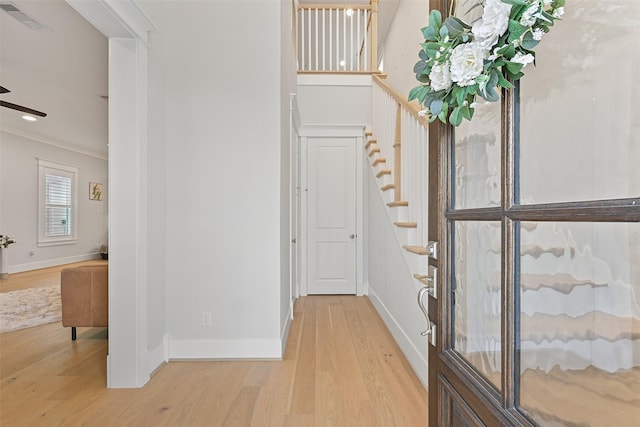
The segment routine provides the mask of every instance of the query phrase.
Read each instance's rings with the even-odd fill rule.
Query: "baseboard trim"
[[[29,263],[13,265],[8,267],[8,273],[19,273],[34,270],[79,262],[100,259],[100,253],[90,253],[81,255],[47,260]]]
[[[150,377],[154,375],[157,370],[163,365],[169,361],[169,340],[167,335],[165,335],[160,343],[153,349],[148,350],[145,355],[145,362],[147,367],[147,371]]]
[[[285,323],[281,333],[281,358],[284,358],[286,347],[288,340],[290,329],[293,317],[293,304],[290,304],[289,311],[285,318]]]
[[[379,314],[414,371],[426,390],[428,390],[428,362],[410,340],[408,336],[372,288],[369,288],[369,298]],[[429,345],[425,339],[425,346]]]
[[[239,359],[273,359],[280,360],[282,357],[282,343],[280,339],[266,340],[235,340],[231,339],[227,340],[179,340],[170,338],[168,346],[168,360],[185,359],[214,359],[218,360]]]

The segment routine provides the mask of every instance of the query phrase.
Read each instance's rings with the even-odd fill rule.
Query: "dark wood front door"
[[[429,129],[430,151],[429,239],[439,243],[438,253],[428,263],[438,269],[437,294],[429,296],[429,314],[435,327],[435,345],[429,345],[430,426],[567,425],[637,425],[640,421],[640,231],[640,138],[640,85],[635,77],[640,66],[640,2],[621,0],[611,3],[593,1],[567,2],[567,13],[537,48],[537,66],[527,66],[524,78],[510,91],[503,91],[500,102],[479,106],[472,121],[455,128],[433,123]],[[432,0],[430,5],[446,14],[450,2]],[[610,72],[616,62],[615,78]]]

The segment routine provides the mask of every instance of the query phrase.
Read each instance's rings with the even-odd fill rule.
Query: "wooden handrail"
[[[407,101],[405,97],[402,96],[383,81],[379,75],[373,74],[372,77],[374,82],[380,86],[384,90],[400,104],[404,107],[404,109],[417,119],[424,127],[428,128],[429,124],[428,119],[425,117],[418,114],[421,110],[417,102],[411,102]]]
[[[298,4],[297,8],[298,10],[303,9],[327,9],[346,10],[350,9],[355,10],[371,10],[373,6],[369,5],[365,5],[361,4],[356,5],[334,4]]]

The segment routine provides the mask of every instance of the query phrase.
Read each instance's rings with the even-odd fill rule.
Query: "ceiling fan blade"
[[[5,88],[5,87],[0,86],[0,94],[1,94],[12,92],[10,90]]]
[[[0,106],[5,107],[19,111],[29,114],[41,117],[46,117],[47,115],[46,113],[42,112],[29,108],[15,104],[3,101],[0,101]]]

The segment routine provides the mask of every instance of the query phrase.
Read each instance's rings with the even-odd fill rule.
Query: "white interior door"
[[[356,261],[357,257],[356,232],[356,208],[357,204],[356,193],[356,138],[309,138],[307,159],[308,241],[308,294],[356,294]]]

